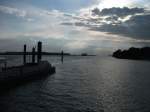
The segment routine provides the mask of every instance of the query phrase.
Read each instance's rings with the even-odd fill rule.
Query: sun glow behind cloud
[[[145,7],[146,9],[150,9],[149,7],[150,3],[149,0],[99,0],[99,4],[97,5],[93,5],[96,6],[100,9],[107,8],[118,7],[122,8],[123,7]]]
[[[102,0],[98,6],[98,8],[102,9],[105,8],[119,7],[131,6],[131,4],[134,3],[132,2],[136,0]]]

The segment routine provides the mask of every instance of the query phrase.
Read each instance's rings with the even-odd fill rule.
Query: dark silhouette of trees
[[[119,58],[122,59],[133,59],[146,60],[150,60],[150,47],[136,48],[132,47],[127,50],[120,50],[120,49],[116,51],[113,53],[113,57]]]

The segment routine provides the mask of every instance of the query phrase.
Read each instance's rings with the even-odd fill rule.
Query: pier
[[[24,81],[28,81],[26,80],[41,78],[41,77],[49,75],[55,73],[55,67],[51,65],[48,61],[42,61],[42,42],[38,42],[37,53],[35,47],[32,48],[32,54],[31,52],[32,57],[32,61],[31,62],[27,62],[26,56],[28,55],[27,50],[27,45],[24,45],[23,54],[23,64],[19,66],[9,67],[6,66],[6,60],[2,59],[4,60],[0,61],[4,63],[4,67],[1,69],[0,74],[0,87],[5,85],[2,84],[6,84],[6,83],[11,85],[13,83]]]

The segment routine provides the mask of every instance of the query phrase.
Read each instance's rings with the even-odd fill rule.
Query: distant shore
[[[21,52],[0,52],[0,55],[3,55],[1,56],[6,55],[22,55],[25,53]],[[95,55],[83,53],[81,54],[74,54],[68,53],[64,53],[63,55],[66,56],[97,56]],[[58,56],[63,54],[56,52],[42,52],[42,55],[47,55]],[[26,55],[32,55],[32,52],[26,52]],[[38,52],[35,52],[35,56],[37,53]]]
[[[123,59],[127,59],[142,60],[150,60],[150,47],[136,48],[132,47],[127,50],[122,50],[118,49],[118,50],[114,52],[112,56],[116,58]]]
[[[25,53],[23,52],[0,52],[0,55],[23,55]],[[42,55],[62,55],[61,53],[53,52],[42,52]],[[32,52],[26,52],[26,55],[32,55]],[[64,53],[63,55],[72,55],[69,53]],[[37,52],[34,53],[37,54]]]

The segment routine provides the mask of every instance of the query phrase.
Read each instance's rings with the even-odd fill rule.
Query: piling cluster
[[[41,61],[42,57],[42,42],[39,41],[37,47],[37,53],[35,47],[32,48],[32,54],[31,52],[32,58],[32,62],[33,64],[36,63],[36,55],[37,57],[37,63],[39,63]],[[27,64],[26,56],[28,55],[27,50],[27,46],[25,43],[24,47],[23,56],[23,63],[24,65]]]

